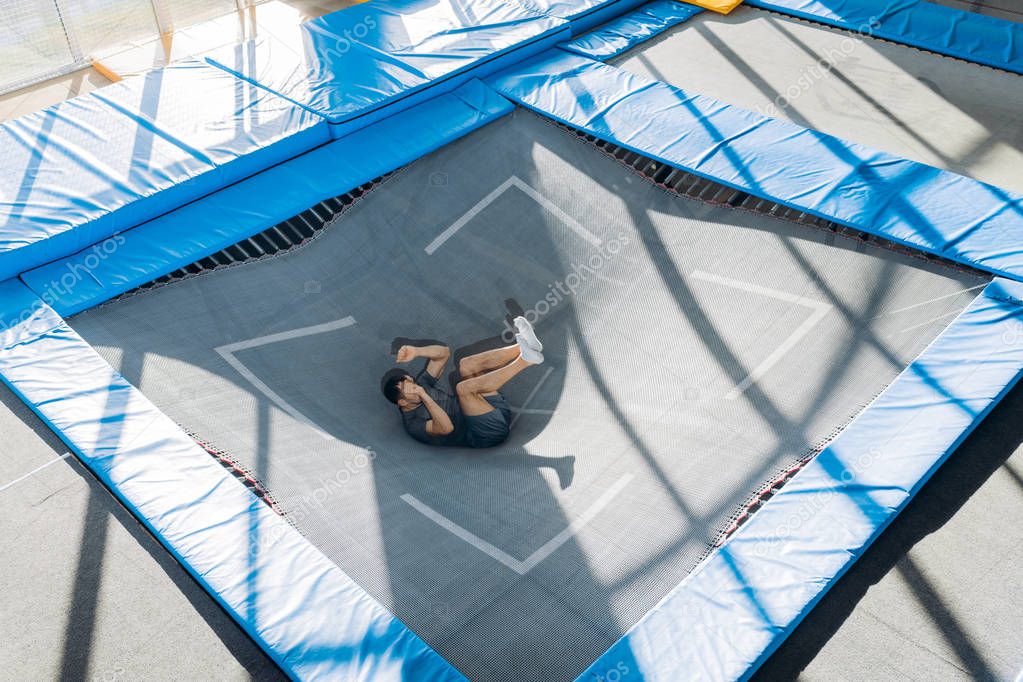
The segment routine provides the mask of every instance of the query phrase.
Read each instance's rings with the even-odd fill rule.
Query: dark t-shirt
[[[467,424],[456,395],[439,386],[437,380],[424,370],[415,379],[451,419],[454,429],[451,433],[443,436],[430,436],[426,430],[426,423],[432,419],[424,403],[410,411],[400,410],[405,430],[416,440],[430,445],[467,446]]]

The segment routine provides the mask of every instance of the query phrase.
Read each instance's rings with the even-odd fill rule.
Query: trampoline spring
[[[747,210],[754,211],[757,204],[759,200],[756,196],[751,194],[747,194],[740,204],[742,208]]]
[[[249,248],[248,250],[256,252],[254,256],[256,259],[267,255],[266,251],[259,243],[257,239],[258,235],[251,237],[244,242]]]
[[[737,207],[741,206],[750,196],[748,193],[737,190],[733,196],[727,201],[730,206]]]
[[[313,206],[308,210],[312,215],[316,217],[319,229],[333,217],[333,212],[321,202],[321,203]]]
[[[224,250],[215,254],[210,257],[211,264],[209,269],[215,269],[218,267],[229,265],[234,262]]]
[[[696,185],[700,182],[700,177],[687,173],[679,182],[676,188],[679,194],[689,196]]]
[[[674,193],[676,191],[675,187],[682,176],[684,176],[684,171],[672,168],[668,174],[663,178],[662,185]]]
[[[316,233],[317,229],[314,224],[310,223],[304,212],[297,216],[297,224],[294,225],[304,240],[310,238]]]
[[[272,241],[276,246],[278,251],[286,250],[292,246],[290,240],[281,231],[280,226],[275,225],[263,233],[266,234],[268,240]]]
[[[705,186],[705,181],[701,178],[697,176],[694,176],[691,183],[689,183],[685,191],[686,196],[696,199],[703,190]]]
[[[676,188],[679,194],[688,196],[691,192],[693,188],[701,182],[701,177],[687,173],[685,177],[679,182]]]
[[[340,202],[337,197],[333,197],[322,202],[332,214],[332,217],[344,210],[345,205]]]
[[[292,218],[278,225],[282,232],[285,232],[289,242],[292,246],[301,242],[303,238],[301,231],[294,223],[294,219]]]
[[[271,255],[277,252],[279,249],[273,241],[269,237],[265,231],[257,234],[252,237],[252,241],[258,245],[265,255]]]
[[[245,249],[241,247],[241,242],[233,244],[224,249],[224,253],[231,257],[232,260],[236,263],[242,263],[248,261],[250,258]]]
[[[710,201],[717,203],[726,203],[727,200],[723,200],[723,197],[729,197],[736,192],[735,191],[725,186],[719,185],[717,191],[710,197]]]

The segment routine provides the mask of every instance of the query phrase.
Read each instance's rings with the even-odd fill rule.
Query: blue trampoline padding
[[[123,233],[111,240],[22,274],[23,281],[61,315],[67,317],[216,252],[299,213],[322,200],[339,195],[410,162],[511,111],[515,106],[476,79],[456,90],[382,120],[355,133],[279,165]]]
[[[196,61],[168,67],[64,102],[0,125],[0,280],[67,255],[213,191],[267,164],[295,155],[330,139],[324,120],[273,94],[251,88],[237,79]]]
[[[262,503],[102,359],[64,320],[15,279],[0,284],[0,376],[44,421],[242,627],[292,679],[377,680],[460,680],[464,678],[313,546],[301,534]]]
[[[571,22],[571,32],[573,36],[577,36],[626,13],[642,4],[646,0],[517,0],[521,5],[535,12],[562,19]]]
[[[698,95],[581,56],[557,50],[491,77],[488,81],[502,94],[540,113],[611,142],[720,183],[870,233],[1010,278],[1023,280],[1023,196],[949,172],[904,159]]]
[[[702,8],[674,0],[655,0],[642,6],[633,12],[611,21],[596,30],[559,45],[560,48],[590,58],[603,61],[610,59],[655,36],[701,12]]]
[[[470,78],[487,74],[549,48],[568,37],[568,23],[500,0],[376,0],[310,20],[289,36],[267,37],[214,51],[206,57],[207,61],[325,117],[332,125],[348,124],[335,138],[373,121],[373,113],[387,106],[386,115],[458,86]]]
[[[937,469],[1018,380],[1023,372],[1023,284],[997,278],[914,362],[825,449],[776,494],[716,552],[577,679],[592,680],[622,664],[646,681],[676,681],[683,670],[688,679],[748,679],[913,497]]]
[[[924,0],[747,0],[746,4],[862,33],[969,61],[1023,74],[1023,24],[935,4]]]
[[[140,127],[197,153],[216,167],[216,177],[210,179],[210,187],[219,188],[325,143],[330,140],[329,127],[325,119],[233,75],[199,60],[185,60],[94,91],[96,98],[137,122]]]

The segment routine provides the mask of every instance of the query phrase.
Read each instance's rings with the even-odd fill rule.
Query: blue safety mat
[[[107,243],[98,243],[76,254],[22,274],[22,279],[60,314],[67,317],[209,255],[295,215],[325,199],[339,195],[410,162],[512,110],[514,105],[475,79],[459,89],[377,123],[123,233]]]
[[[1023,74],[1023,25],[921,0],[747,0],[746,4],[866,34],[974,62]]]
[[[674,0],[655,0],[626,15],[614,20],[591,32],[559,45],[561,49],[595,59],[604,61],[624,53],[633,47],[687,20],[703,10],[699,7]]]
[[[525,106],[605,140],[720,183],[879,236],[1006,277],[1023,280],[1023,196],[955,174],[873,150],[834,137],[681,90],[584,57],[560,51],[496,75],[489,81],[503,94]]]
[[[320,117],[199,61],[185,61],[90,93],[0,125],[0,280],[79,250],[258,171],[328,141],[328,126]]]
[[[579,35],[616,18],[643,4],[644,0],[518,0],[519,4],[533,11],[550,16],[560,18],[570,22],[573,36]]]
[[[49,426],[191,574],[268,653],[283,670],[295,679],[394,680],[460,680],[464,678],[308,542],[299,532],[256,497],[103,360],[55,312],[15,279],[0,284],[0,377]]]
[[[568,25],[563,20],[539,14],[512,3],[495,0],[461,0],[439,3],[428,0],[380,0],[306,22],[289,38],[267,37],[218,50],[207,56],[208,62],[280,95],[324,117],[340,128],[335,137],[457,86],[472,77],[487,74],[543,50],[568,37]]]
[[[996,279],[906,370],[825,449],[775,495],[713,555],[578,679],[609,679],[609,672],[626,670],[644,680],[674,682],[684,670],[686,679],[747,679],[914,496],[935,471],[1019,379],[1023,370],[1023,340],[1018,332],[1023,321],[1023,283]]]

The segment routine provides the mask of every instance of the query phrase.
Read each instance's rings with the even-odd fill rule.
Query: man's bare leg
[[[468,416],[475,416],[485,414],[495,409],[484,397],[494,394],[505,384],[522,371],[533,365],[519,356],[509,363],[499,368],[472,378],[466,379],[458,383],[455,388],[463,412]]]
[[[459,373],[462,379],[472,378],[493,370],[500,368],[514,361],[520,354],[520,347],[516,344],[478,353],[462,358],[459,362]]]

